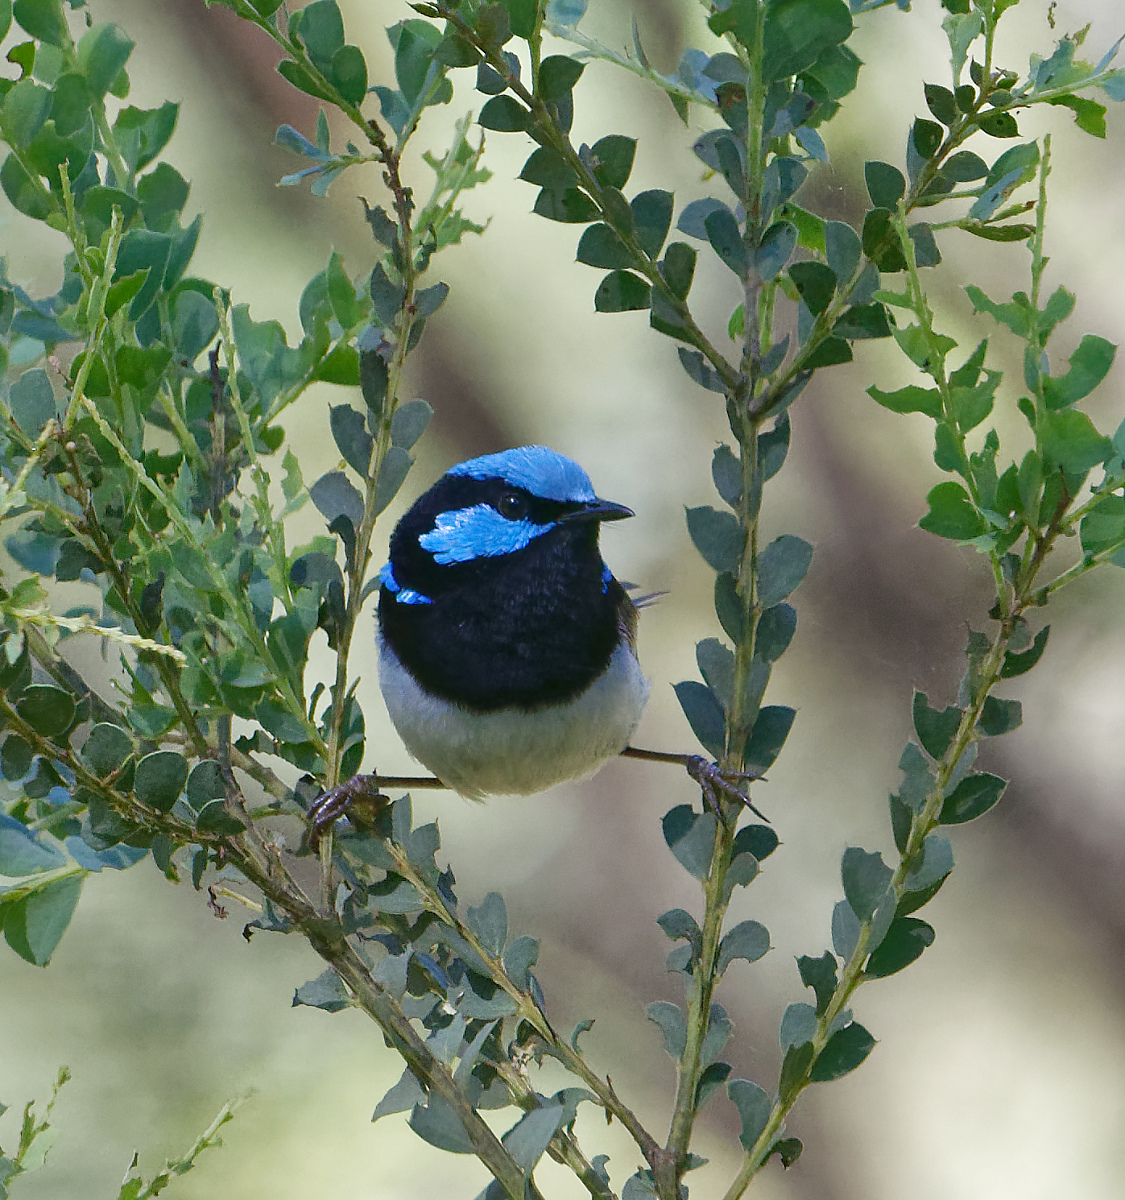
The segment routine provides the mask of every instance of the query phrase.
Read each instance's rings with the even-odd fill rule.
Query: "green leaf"
[[[810,1082],[828,1082],[842,1077],[861,1065],[875,1045],[875,1040],[867,1030],[855,1021],[832,1035],[809,1071]]]
[[[291,1007],[303,1005],[315,1007],[331,1012],[337,1012],[351,1006],[352,1001],[340,978],[334,970],[328,969],[319,976],[295,989]]]
[[[539,94],[544,100],[556,102],[562,100],[570,93],[585,69],[585,64],[565,55],[553,55],[543,60],[540,67],[538,79]]]
[[[805,577],[811,563],[813,548],[809,543],[793,535],[782,535],[762,550],[758,559],[758,601],[763,608],[771,608],[791,594]]]
[[[812,260],[793,264],[789,269],[789,275],[809,310],[814,315],[818,315],[828,308],[835,293],[837,282],[836,274],[829,266]]]
[[[539,944],[535,938],[525,935],[514,940],[503,953],[503,965],[506,972],[518,987],[525,988],[529,986],[528,973],[538,960]]]
[[[330,525],[342,514],[350,520],[354,528],[358,529],[363,517],[363,499],[342,472],[330,472],[315,482],[310,489],[310,495],[315,505]]]
[[[696,737],[714,758],[722,757],[725,747],[725,715],[718,699],[706,685],[693,681],[684,681],[674,685],[675,694]]]
[[[13,782],[19,781],[27,774],[31,766],[34,755],[31,745],[17,734],[12,733],[6,737],[0,750],[0,772],[6,780]]]
[[[179,293],[174,302],[172,329],[177,351],[191,364],[211,342],[219,330],[218,316],[213,301],[194,291],[187,290]],[[135,285],[137,291],[143,283],[143,275],[128,277],[139,281]],[[131,295],[123,297],[122,304],[127,303]],[[119,285],[111,285],[110,294]],[[122,280],[123,285],[130,280]]]
[[[138,762],[134,782],[134,793],[139,801],[162,813],[170,812],[185,786],[188,776],[188,766],[182,755],[172,751],[160,750],[147,755]]]
[[[655,189],[640,193],[630,203],[634,225],[634,235],[641,248],[653,259],[657,258],[669,231],[673,210],[674,198],[671,192]]]
[[[845,895],[852,910],[861,922],[869,920],[884,897],[894,872],[884,864],[880,853],[868,853],[857,847],[850,847],[844,853],[840,867]]]
[[[532,153],[523,166],[519,178],[527,182],[556,191],[562,191],[575,185],[576,177],[573,171],[563,158],[554,150],[549,147],[539,147]]]
[[[103,779],[117,771],[133,751],[132,741],[127,732],[118,726],[110,723],[97,723],[91,730],[82,748],[81,755],[86,764],[98,778]]]
[[[12,87],[4,98],[3,106],[0,110],[0,124],[6,141],[14,147],[22,149],[27,146],[39,131],[47,119],[52,107],[52,94],[50,90],[37,84],[29,78],[20,81]]]
[[[816,369],[850,362],[854,359],[851,348],[846,341],[838,337],[827,337],[804,359],[804,367],[810,371]]]
[[[57,409],[53,388],[46,372],[40,368],[33,368],[24,372],[11,387],[9,400],[12,416],[23,432],[32,438],[37,437],[49,419],[56,417]]]
[[[954,540],[965,541],[981,536],[988,529],[985,520],[975,508],[966,490],[958,483],[950,481],[935,486],[928,494],[927,501],[931,509],[918,523],[921,528],[938,536]]]
[[[739,1079],[730,1081],[727,1085],[727,1095],[738,1111],[741,1121],[741,1129],[739,1140],[747,1151],[751,1150],[766,1127],[772,1108],[771,1098],[761,1087],[747,1080]]]
[[[905,193],[906,181],[902,173],[896,168],[886,163],[878,161],[867,161],[864,168],[866,186],[873,205],[877,209],[894,210]]]
[[[77,48],[78,65],[86,79],[90,91],[95,99],[101,99],[110,89],[128,61],[135,44],[120,28],[112,24],[100,24],[92,27],[82,37]]]
[[[468,926],[477,937],[486,951],[497,958],[502,954],[507,937],[508,923],[505,904],[501,895],[496,892],[489,892],[478,907],[469,907],[466,914]]]
[[[718,974],[722,974],[734,959],[743,959],[752,963],[763,957],[771,949],[769,931],[760,923],[751,920],[738,923],[724,935],[720,944],[717,965]]]
[[[531,38],[534,34],[536,21],[540,0],[500,0],[509,15],[511,30],[515,36],[525,39]]]
[[[659,266],[662,275],[675,295],[681,299],[686,299],[690,291],[693,279],[696,260],[696,251],[685,243],[674,242],[669,245]]]
[[[359,105],[363,100],[367,92],[368,74],[366,62],[362,51],[355,45],[344,45],[333,54],[327,74],[344,99],[354,105]]]
[[[69,924],[78,903],[84,876],[76,875],[55,880],[32,892],[15,904],[6,907],[4,915],[4,935],[10,946],[27,961],[38,966],[46,966]]]
[[[66,865],[67,857],[53,845],[41,841],[19,821],[0,811],[0,875],[15,877],[30,875]]]
[[[683,1011],[678,1005],[667,1001],[655,1001],[646,1007],[646,1016],[659,1027],[663,1036],[665,1050],[673,1060],[678,1061],[682,1058],[686,1045],[687,1027]]]
[[[348,463],[362,478],[366,479],[373,447],[373,440],[366,430],[363,415],[347,405],[330,407],[330,429],[334,440],[341,454]]]
[[[790,1045],[786,1051],[783,1061],[778,1084],[778,1100],[787,1105],[791,1103],[808,1081],[808,1075],[816,1050],[810,1041],[799,1044]]]
[[[159,109],[143,110],[131,106],[122,109],[113,126],[116,141],[127,164],[135,171],[140,171],[152,161],[168,143],[176,127],[179,105],[166,101]]]
[[[814,65],[824,51],[847,40],[853,28],[848,6],[840,0],[775,0],[768,10],[763,33],[762,77],[767,83],[797,74]],[[740,37],[740,27],[735,25],[735,36]],[[739,6],[732,5],[732,12]]]
[[[828,221],[825,226],[825,237],[826,255],[828,266],[834,274],[833,288],[837,280],[844,284],[850,281],[859,264],[862,253],[862,244],[859,236],[851,226],[841,221]]]
[[[924,84],[924,93],[927,105],[934,116],[945,125],[950,126],[957,120],[958,111],[953,92],[944,87],[932,84]]]
[[[32,685],[24,690],[16,704],[19,715],[42,737],[54,738],[67,732],[74,721],[76,708],[73,696],[65,690],[48,685]]]
[[[733,514],[716,510],[708,505],[686,509],[687,528],[693,543],[710,566],[718,572],[735,573],[738,568],[744,540],[742,529]]]
[[[52,89],[53,98],[50,115],[55,124],[55,131],[61,138],[69,138],[85,125],[93,99],[85,79],[82,75],[76,72],[68,72],[59,77]]]
[[[717,575],[714,587],[714,607],[721,626],[731,640],[737,643],[741,640],[744,620],[741,600],[737,592],[737,581],[733,574],[724,572]]]
[[[474,1147],[455,1110],[437,1096],[432,1093],[426,1106],[415,1106],[408,1121],[410,1127],[421,1139],[446,1152],[469,1154],[474,1153]]]
[[[900,917],[892,922],[882,942],[870,956],[864,969],[864,976],[868,978],[881,978],[894,974],[914,962],[935,939],[934,929],[921,919],[909,917]]]
[[[536,214],[561,223],[587,223],[596,219],[600,214],[595,204],[586,194],[574,187],[559,191],[545,186],[537,198],[533,210]]]
[[[737,508],[742,493],[742,471],[740,461],[726,444],[720,444],[713,453],[712,462],[712,479],[722,499],[733,508]]]
[[[1008,112],[1000,110],[992,110],[985,113],[979,120],[978,124],[981,131],[993,137],[1000,139],[1019,137],[1019,129],[1015,118]]]
[[[939,124],[919,118],[915,120],[912,132],[912,144],[919,157],[925,160],[933,158],[941,145],[944,138],[944,131]],[[952,103],[952,94],[949,99]]]
[[[957,732],[963,715],[961,709],[951,706],[939,711],[930,707],[925,693],[914,691],[912,706],[913,725],[923,747],[933,760],[941,760]]]
[[[797,617],[796,610],[787,604],[779,604],[765,610],[760,617],[756,631],[754,650],[755,656],[769,663],[777,661],[789,646],[796,629]]]
[[[1031,670],[1038,662],[1046,647],[1049,635],[1050,626],[1045,626],[1036,635],[1030,649],[1022,653],[1006,652],[1000,678],[1014,678]]]
[[[826,951],[821,957],[801,956],[796,960],[803,985],[813,989],[816,999],[815,1016],[822,1016],[826,1011],[837,986],[837,960],[831,952]]]
[[[532,118],[530,112],[512,96],[501,95],[492,98],[484,105],[478,118],[478,124],[485,128],[503,132],[515,132],[527,130],[531,126]]]
[[[651,288],[649,284],[633,273],[623,270],[614,270],[603,278],[595,293],[594,300],[595,310],[599,312],[617,312],[647,310],[651,302]]]
[[[915,911],[926,903],[937,893],[945,879],[953,869],[954,861],[951,843],[944,835],[934,833],[929,835],[923,844],[923,860],[908,876],[905,882],[906,890],[897,908],[897,916],[903,916]]]
[[[631,255],[616,233],[606,224],[599,223],[590,226],[583,234],[578,246],[576,258],[580,262],[591,266],[609,270],[617,270],[631,266],[633,261]]]
[[[1072,410],[1045,412],[1042,424],[1042,444],[1045,463],[1057,465],[1070,476],[1081,478],[1093,467],[1106,461],[1114,453],[1111,441],[1098,432],[1086,414]]]
[[[68,28],[60,0],[15,0],[12,9],[16,22],[32,37],[56,47],[64,48],[69,41]]]
[[[1019,727],[1022,722],[1022,704],[1017,700],[1004,700],[990,695],[985,701],[978,724],[978,728],[984,736],[1001,736]]]
[[[595,177],[600,185],[621,190],[625,187],[632,170],[636,147],[636,139],[618,135],[609,135],[598,140],[591,149],[591,157]]]
[[[784,1011],[779,1032],[779,1042],[782,1049],[786,1050],[792,1046],[799,1046],[813,1039],[818,1024],[817,1011],[813,1006],[802,1002],[789,1004]],[[825,958],[831,959],[832,955],[826,954]],[[847,907],[845,902],[841,902],[842,906]],[[833,976],[835,971],[833,964]]]
[[[1057,410],[1066,407],[1091,394],[1107,375],[1113,364],[1117,347],[1106,339],[1093,335],[1086,335],[1070,358],[1070,369],[1064,376],[1056,378],[1044,376],[1042,381],[1045,402],[1048,408]]]
[[[375,514],[379,514],[391,503],[405,479],[413,462],[408,452],[400,446],[391,445],[385,456],[379,473],[374,504]]]
[[[245,826],[227,811],[223,800],[215,799],[204,806],[200,811],[195,825],[200,833],[207,833],[222,836],[234,836],[245,832]]]
[[[764,773],[779,755],[789,734],[796,714],[794,709],[786,706],[766,706],[759,711],[751,733],[746,742],[743,755],[747,770],[759,774]]]
[[[703,222],[712,248],[723,263],[741,279],[745,279],[749,270],[750,260],[736,219],[728,209],[722,207],[711,212]]]
[[[391,440],[393,446],[408,450],[415,445],[427,428],[433,415],[433,409],[425,399],[417,398],[399,405],[396,409],[391,424]]]
[[[985,773],[971,775],[962,780],[944,802],[940,813],[940,822],[947,825],[964,823],[975,819],[985,814],[998,802],[1007,786],[1007,781],[997,776]]]
[[[730,649],[714,638],[708,638],[699,642],[696,647],[696,660],[701,673],[709,688],[724,709],[730,711],[735,667],[734,656]]]
[[[672,853],[685,869],[696,878],[702,880],[708,877],[718,821],[711,812],[696,814],[690,805],[680,805],[670,810],[662,819],[662,828],[665,841]]]
[[[521,1169],[529,1176],[544,1153],[558,1129],[567,1117],[567,1110],[562,1102],[546,1102],[526,1113],[503,1135],[502,1144]],[[585,1098],[594,1099],[593,1094],[577,1088]],[[575,1115],[571,1111],[570,1120]]]
[[[1107,137],[1106,116],[1106,107],[1098,102],[1072,94],[1050,98],[1048,102],[1053,105],[1069,107],[1074,113],[1076,125],[1085,132],[1103,139]]]
[[[210,801],[223,798],[225,794],[221,765],[217,760],[207,759],[198,763],[191,771],[186,784],[186,793],[189,804],[197,811],[201,811]]]

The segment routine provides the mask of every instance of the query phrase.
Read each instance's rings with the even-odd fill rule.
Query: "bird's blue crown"
[[[480,480],[501,479],[542,499],[564,502],[590,502],[597,498],[587,473],[573,460],[542,445],[531,445],[482,456],[457,464],[446,473],[450,476],[462,476]]]

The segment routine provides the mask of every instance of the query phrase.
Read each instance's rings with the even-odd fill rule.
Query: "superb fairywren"
[[[600,556],[599,524],[632,516],[630,509],[598,498],[586,473],[573,461],[543,446],[526,446],[468,460],[453,467],[407,511],[391,535],[389,560],[379,576],[379,683],[392,720],[408,750],[446,785],[472,799],[495,793],[529,794],[592,772],[624,750],[648,700],[649,688],[635,655],[636,608]]]

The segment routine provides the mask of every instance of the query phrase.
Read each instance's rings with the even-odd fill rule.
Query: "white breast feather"
[[[624,749],[638,723],[649,695],[649,686],[630,647],[619,643],[605,672],[574,700],[532,712],[509,709],[479,715],[424,691],[380,637],[379,680],[392,722],[410,753],[451,788],[474,800],[490,794],[533,794],[570,779],[588,777]]]

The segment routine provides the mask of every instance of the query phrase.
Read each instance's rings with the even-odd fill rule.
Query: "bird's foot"
[[[717,763],[700,756],[685,756],[684,764],[688,774],[700,787],[706,804],[718,817],[722,817],[719,795],[743,805],[761,819],[769,821],[752,803],[742,785],[762,778],[758,773],[725,769]]]
[[[325,792],[313,802],[308,811],[308,847],[315,852],[324,833],[339,819],[344,816],[355,817],[357,809],[363,809],[365,818],[372,819],[390,802],[390,798],[379,790],[380,778],[375,775],[357,775],[341,784]]]

